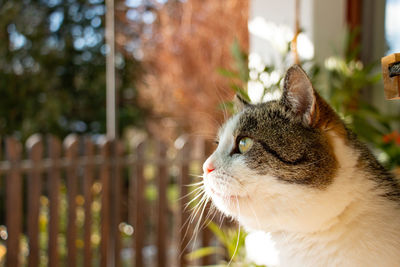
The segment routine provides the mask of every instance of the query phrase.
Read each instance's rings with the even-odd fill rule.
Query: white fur
[[[332,184],[325,189],[317,189],[303,185],[284,183],[271,176],[259,176],[245,166],[242,155],[227,156],[232,149],[235,140],[232,134],[238,118],[234,116],[226,125],[220,135],[220,144],[217,149],[206,162],[213,162],[216,169],[204,177],[206,192],[212,198],[213,202],[222,212],[235,218],[246,228],[270,232],[279,252],[281,266],[321,267],[332,266],[400,266],[400,212],[397,204],[379,196],[383,193],[377,189],[374,181],[356,167],[358,155],[337,136],[331,135],[336,156],[340,167]]]

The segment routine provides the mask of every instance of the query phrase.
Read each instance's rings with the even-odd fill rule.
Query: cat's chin
[[[239,222],[239,224],[249,230],[261,230],[266,231],[277,230],[277,228],[264,221],[260,222],[257,216],[253,216],[254,212],[252,210],[249,215],[249,211],[254,208],[250,207],[251,203],[249,197],[237,197],[232,198],[222,197],[213,193],[211,196],[213,203],[218,209],[220,211],[225,215],[234,219]]]
[[[238,208],[238,200],[234,199],[229,199],[223,198],[217,195],[213,195],[211,196],[213,204],[217,207],[217,209],[227,216],[232,217],[236,219],[238,219],[239,215]]]
[[[240,214],[240,207],[245,200],[249,197],[243,190],[239,190],[239,183],[237,180],[223,172],[220,172],[216,174],[212,173],[204,177],[204,182],[206,194],[211,197],[212,201],[216,207],[224,213],[230,216],[237,216],[237,214]]]
[[[226,194],[222,194],[212,189],[207,189],[207,193],[211,198],[214,205],[223,213],[228,216],[238,219],[240,218],[242,213],[241,210],[245,203],[249,201],[249,197],[247,196],[243,196],[232,194],[233,195]]]

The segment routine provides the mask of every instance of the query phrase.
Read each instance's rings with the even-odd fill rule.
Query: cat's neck
[[[379,186],[379,179],[385,180],[381,177],[370,178],[374,174],[357,162],[360,155],[350,151],[349,146],[335,138],[336,155],[343,157],[339,160],[342,167],[335,180],[337,184],[332,186],[333,192],[349,190],[343,194],[351,197],[340,213],[321,224],[318,229],[306,232],[296,231],[278,231],[271,234],[280,253],[281,262],[282,266],[397,266],[400,261],[400,203],[385,196],[385,188]],[[337,198],[332,192],[332,206]]]
[[[400,261],[400,239],[398,238],[400,233],[400,215],[397,204],[393,202],[383,200],[383,202],[364,199],[351,203],[340,215],[329,222],[330,225],[319,231],[309,233],[281,231],[272,233],[272,237],[276,244],[277,248],[280,252],[281,266],[392,266],[396,266]]]

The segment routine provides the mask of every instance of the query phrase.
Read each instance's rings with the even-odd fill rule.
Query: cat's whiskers
[[[192,212],[190,216],[184,225],[188,224],[184,237],[188,234],[189,225],[192,224],[195,219],[197,219],[197,223],[193,231],[193,235],[187,245],[192,241],[192,252],[194,249],[195,244],[196,246],[197,237],[201,230],[208,225],[211,221],[213,221],[215,217],[218,213],[218,211],[214,205],[208,205],[210,198],[205,192],[204,187],[204,181],[199,182],[192,185],[201,185],[193,191],[198,192],[194,197],[194,198],[187,203],[185,209],[192,203],[200,198],[197,204],[192,208]],[[225,180],[221,185],[218,181],[217,183],[225,189],[228,185],[226,178]],[[225,216],[222,213],[221,224],[222,224]],[[207,210],[207,213],[204,219],[203,218],[204,214]]]
[[[192,212],[189,217],[188,217],[186,221],[182,226],[180,230],[181,231],[186,225],[186,230],[184,236],[185,237],[181,240],[185,240],[185,238],[187,234],[190,227],[190,225],[193,221],[197,215],[197,214],[199,211],[202,204],[206,197],[205,194],[204,196],[202,191],[200,194],[201,195],[203,195],[199,202],[191,209]],[[192,237],[189,242],[190,243],[191,239],[192,241]],[[195,212],[192,211],[195,210]]]
[[[189,206],[189,205],[195,201],[204,194],[206,193],[203,191],[202,191],[195,196],[195,197],[185,204],[184,209],[185,212],[186,210]]]
[[[195,194],[200,193],[198,192],[204,189],[204,185],[201,186],[196,188],[197,189],[192,190],[183,196],[178,198],[177,200],[179,201],[180,200],[187,198],[192,195]]]
[[[227,217],[223,214],[221,216],[220,225],[219,223],[219,228],[222,229],[222,224],[223,226],[224,222]]]
[[[227,120],[228,114],[227,109],[228,111],[227,106],[225,101],[223,101],[219,103],[222,103],[222,108],[224,120],[225,121]]]
[[[232,186],[232,181],[234,180],[229,180],[225,178],[221,178],[219,179],[215,179],[214,184],[215,182],[219,189],[220,190],[216,191],[211,189],[215,194],[227,200],[230,198],[235,197],[244,198],[248,197],[248,194],[244,195],[239,195],[235,189],[233,193],[232,191],[236,186]],[[218,192],[232,192],[231,194],[221,194]],[[244,185],[240,184],[239,183],[239,187],[241,187]]]
[[[199,176],[200,175],[191,175],[196,178],[200,178],[201,180],[197,182],[194,182],[186,185],[184,186],[191,187],[197,187],[199,185],[204,185],[204,179],[203,175]]]
[[[203,195],[197,204],[192,208],[189,210],[192,212],[190,218],[191,218],[190,223],[192,223],[195,218],[198,214],[198,213],[201,209],[201,207],[203,203],[208,197],[206,194],[203,194]]]
[[[226,121],[228,117],[228,112],[227,105],[225,104],[226,102],[223,98],[220,91],[217,86],[214,87],[216,87],[215,89],[217,90],[213,90],[213,91],[217,97],[219,101],[217,102],[219,103],[223,103],[222,107],[223,109],[222,108],[223,113],[224,121]]]
[[[201,196],[202,196],[198,203],[191,209],[192,212],[186,221],[182,226],[180,230],[181,231],[186,225],[186,229],[182,243],[184,239],[185,240],[189,230],[190,226],[193,222],[197,216],[201,209],[202,211],[199,218],[198,222],[193,232],[193,234],[189,241],[187,243],[185,247],[182,251],[182,254],[193,240],[192,251],[193,251],[196,243],[198,232],[199,234],[198,226],[201,221],[201,218],[204,212],[205,206],[206,208],[208,201],[209,203],[209,195],[208,197],[206,193],[205,195],[204,187],[201,187],[202,190],[194,197],[197,199]]]
[[[202,219],[202,217],[206,208],[210,198],[208,196],[203,203],[203,207],[196,225],[194,231],[194,239],[192,248],[192,252],[194,250],[194,246],[195,246],[198,235],[200,231],[200,227],[199,229]]]
[[[217,214],[217,210],[212,204],[212,202],[210,202],[210,204],[209,208],[207,212],[207,214],[204,220],[204,223],[201,225],[200,230],[201,230],[207,226],[208,226],[209,223],[214,220],[214,219]],[[211,216],[211,220],[210,218]]]
[[[196,178],[200,178],[203,179],[204,178],[203,174],[201,175],[194,173],[189,173],[189,175]]]
[[[194,116],[199,115],[199,117],[202,117],[207,120],[207,119],[211,119],[209,121],[213,123],[214,124],[214,128],[217,129],[221,127],[222,125],[223,124],[219,121],[213,116],[209,113],[201,111],[198,111],[194,113]],[[198,133],[197,135],[201,137],[204,136],[208,136],[214,138],[216,137],[210,133],[212,132],[205,132],[203,133]],[[193,135],[195,134],[190,134]]]
[[[182,226],[180,230],[182,230],[184,226],[194,219],[196,216],[195,212],[192,211],[196,210],[194,211],[198,212],[199,207],[202,203],[204,200],[206,196],[204,195],[204,191],[200,191],[195,197],[197,200],[200,196],[202,197],[198,203],[193,207],[190,210],[191,212],[189,216]],[[186,210],[189,205],[187,203],[184,208],[184,212]]]

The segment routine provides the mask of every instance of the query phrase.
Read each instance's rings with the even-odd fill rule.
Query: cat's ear
[[[245,108],[251,105],[251,104],[240,95],[238,94],[236,94],[233,101],[235,111],[238,112],[239,112]]]
[[[310,80],[304,70],[298,65],[293,65],[287,72],[284,81],[284,85],[282,97],[281,101],[282,101],[284,105],[288,107],[296,116],[300,116],[304,122],[308,125],[312,125],[316,109],[316,105],[317,97]]]

